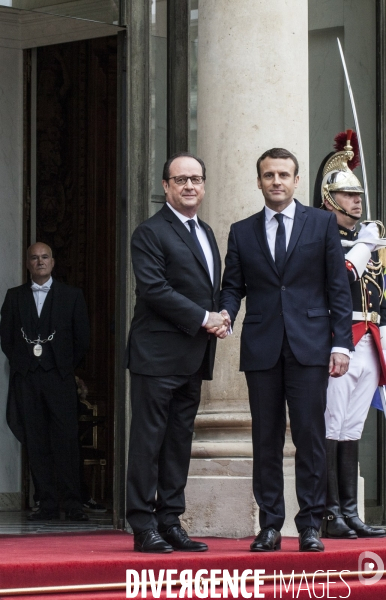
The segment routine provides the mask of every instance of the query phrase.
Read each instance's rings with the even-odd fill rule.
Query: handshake
[[[226,310],[222,310],[220,313],[212,312],[209,313],[209,317],[207,322],[205,325],[206,330],[210,333],[213,333],[217,338],[223,339],[227,336],[230,331],[231,325],[231,320],[229,315]]]

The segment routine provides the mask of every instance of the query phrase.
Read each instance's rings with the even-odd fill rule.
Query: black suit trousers
[[[77,508],[81,508],[79,474],[77,395],[74,375],[72,374],[63,379],[56,368],[46,371],[39,367],[34,371],[28,371],[26,376],[16,373],[13,379],[14,390],[23,424],[31,470],[37,487],[42,509],[58,510],[58,498],[57,487],[61,490],[63,508],[68,511]]]
[[[151,376],[131,373],[131,397],[132,417],[130,433],[127,484],[127,519],[135,534],[150,529],[164,530],[173,525],[179,525],[179,516],[185,512],[185,497],[184,492],[188,475],[195,418],[199,407],[202,379],[202,368],[191,376]]]
[[[285,441],[286,421],[286,399],[288,406],[292,437],[296,449],[295,462],[296,492],[300,509],[295,518],[298,531],[309,525],[319,529],[322,520],[325,503],[326,477],[325,454],[325,424],[324,417],[328,379],[328,366],[304,366],[299,363],[291,350],[285,334],[280,356],[275,366],[271,369],[259,371],[249,371],[245,373],[249,391],[250,407],[252,418],[253,458],[253,488],[256,501],[260,509],[260,527],[274,527],[277,531],[282,528],[285,517],[283,467],[283,450]]]

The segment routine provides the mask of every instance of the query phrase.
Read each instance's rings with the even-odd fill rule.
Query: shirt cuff
[[[345,355],[351,358],[351,353],[347,348],[337,347],[333,347],[331,351],[331,355],[333,353],[340,353]]]
[[[207,324],[209,317],[209,313],[207,310],[203,321],[201,326],[203,327]]]

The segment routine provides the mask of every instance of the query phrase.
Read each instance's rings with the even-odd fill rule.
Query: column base
[[[187,509],[181,520],[183,525],[192,536],[206,536],[237,538],[253,536],[257,534],[260,528],[259,523],[259,510],[254,498],[252,490],[252,458],[212,458],[210,459],[192,459],[186,493],[186,501]],[[285,501],[287,518],[282,531],[282,535],[293,536],[297,534],[293,519],[298,510],[298,506],[295,493],[294,458],[284,458]]]
[[[256,535],[260,529],[259,522],[259,510],[254,498],[252,490],[252,458],[221,458],[199,459],[191,459],[189,478],[186,490],[186,503],[187,509],[181,519],[182,524],[191,536],[242,538]],[[285,457],[283,462],[284,478],[284,490],[286,513],[286,518],[282,531],[283,536],[298,536],[294,518],[299,509],[295,489],[294,457]],[[358,489],[358,506],[360,519],[364,520],[364,479],[359,476]]]

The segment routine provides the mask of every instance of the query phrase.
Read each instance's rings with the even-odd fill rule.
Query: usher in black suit
[[[1,311],[1,322],[0,326],[1,346],[10,363],[10,373],[7,412],[7,421],[16,438],[26,444],[31,468],[38,487],[42,509],[54,512],[58,510],[58,501],[55,477],[55,466],[59,484],[63,490],[63,507],[68,511],[82,508],[79,493],[79,465],[78,442],[77,395],[74,373],[74,369],[82,359],[89,345],[89,324],[86,305],[81,290],[53,280],[39,318],[30,282],[8,290]],[[33,356],[33,344],[27,343],[23,336],[22,329],[30,340],[45,339],[55,331],[52,341],[42,344],[43,351],[40,357]]]
[[[207,266],[190,232],[166,204],[160,211],[137,228],[132,237],[132,259],[136,280],[136,304],[128,342],[132,414],[128,469],[127,518],[135,534],[150,529],[164,530],[174,525],[179,525],[179,517],[185,510],[184,490],[188,474],[194,421],[199,405],[202,379],[212,379],[216,339],[202,327],[206,312],[217,311],[219,303],[220,257],[213,233],[209,226],[198,219],[200,227],[204,228],[211,247],[214,263],[214,280],[212,285]]]
[[[252,430],[254,459],[253,482],[255,498],[260,508],[260,524],[262,528],[272,527],[279,532],[284,522],[283,474],[282,468],[284,439],[286,426],[285,399],[287,399],[293,440],[296,447],[296,490],[300,509],[295,519],[299,531],[306,527],[319,528],[323,515],[325,500],[325,430],[324,417],[329,359],[332,346],[353,349],[351,338],[351,301],[335,216],[303,205],[296,201],[296,206],[293,227],[286,254],[283,273],[281,277],[268,246],[265,223],[265,210],[232,225],[230,231],[220,306],[228,311],[233,322],[239,310],[241,299],[246,296],[246,313],[242,328],[240,370],[246,372],[252,418]]]

